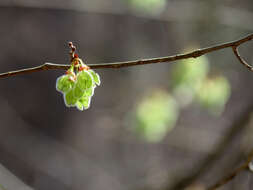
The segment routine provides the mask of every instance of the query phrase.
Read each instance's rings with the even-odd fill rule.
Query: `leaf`
[[[77,75],[77,79],[76,86],[81,89],[84,90],[91,88],[93,85],[93,78],[91,74],[87,71],[84,70],[84,71],[79,72]]]
[[[73,90],[73,94],[75,98],[80,99],[82,97],[83,97],[85,91],[81,89],[76,85],[75,86]]]
[[[61,92],[64,93],[65,93],[72,89],[72,88],[74,84],[74,82],[70,80],[69,79],[69,75],[64,75],[60,77],[59,76],[56,82],[56,89]]]
[[[100,84],[100,80],[99,75],[92,70],[85,70],[79,71],[81,70],[75,70],[74,72],[74,66],[70,67],[73,68],[68,70],[66,75],[64,75],[58,78],[56,82],[56,89],[61,92],[63,92],[65,105],[68,107],[75,107],[80,110],[88,109],[90,105],[91,97],[93,96],[95,87]]]
[[[98,74],[96,73],[94,72],[96,71],[94,71],[90,69],[90,70],[87,71],[92,75],[92,76],[94,80],[94,82],[97,83],[95,84],[99,86],[100,84],[100,78]]]
[[[70,107],[68,106],[74,106],[76,103],[78,99],[76,98],[75,97],[73,91],[74,90],[72,90],[68,92],[64,95],[64,99],[66,106]]]
[[[79,101],[76,102],[76,107],[81,111],[85,110],[84,109],[84,108],[83,104]]]
[[[85,109],[88,109],[90,105],[91,98],[89,97],[82,97],[79,101],[83,106]]]
[[[86,90],[85,90],[83,94],[84,97],[89,97],[93,96],[94,92],[94,87],[91,88]]]

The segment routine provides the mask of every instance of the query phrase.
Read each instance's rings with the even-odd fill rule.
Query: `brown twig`
[[[209,155],[207,157],[203,162],[199,162],[197,167],[184,177],[180,177],[179,181],[175,181],[173,185],[169,184],[164,188],[161,189],[166,190],[181,190],[185,189],[197,181],[202,176],[209,172],[210,170],[222,156],[227,149],[231,146],[231,142],[236,138],[237,138],[243,134],[248,125],[251,120],[251,118],[253,111],[253,101],[251,104],[247,104],[245,109],[237,115],[234,119],[234,120],[228,128],[228,130],[224,135],[223,137],[215,146],[214,152],[213,152]]]
[[[209,190],[215,190],[220,187],[226,184],[230,181],[242,171],[248,169],[249,165],[249,164],[253,159],[253,149],[249,154],[247,159],[241,166],[237,168],[232,172],[226,176],[221,179],[213,185],[206,189]]]
[[[230,47],[232,48],[236,56],[243,65],[247,67],[250,71],[253,71],[253,67],[247,64],[240,56],[238,52],[237,47],[243,43],[244,43],[253,39],[253,34],[244,37],[238,40],[221,44],[216,45],[209,47],[201,49],[198,49],[189,53],[173,55],[172,56],[162,57],[147,59],[136,60],[132,61],[120,62],[111,63],[93,64],[87,65],[92,69],[120,68],[134,66],[140,65],[151,64],[166,62],[170,62],[180,60],[182,59],[195,58],[199,57],[205,54]],[[40,71],[45,70],[56,70],[61,69],[65,70],[69,68],[70,66],[71,65],[66,65],[50,63],[46,63],[44,64],[36,67],[12,71],[0,74],[0,78],[8,77],[27,73]]]
[[[238,59],[242,65],[246,66],[250,71],[253,71],[253,67],[246,62],[240,55],[238,51],[238,46],[232,46],[233,51],[235,55]]]

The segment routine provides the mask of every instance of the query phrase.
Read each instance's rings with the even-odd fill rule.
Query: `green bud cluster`
[[[70,69],[67,70],[66,74],[61,76],[57,78],[56,85],[56,89],[63,94],[64,98],[65,105],[68,107],[76,107],[80,110],[82,111],[89,108],[91,99],[92,95],[93,97],[95,87],[99,85],[100,85],[100,79],[99,75],[92,70],[86,65],[83,63],[81,59],[77,58],[75,58],[72,62]]]

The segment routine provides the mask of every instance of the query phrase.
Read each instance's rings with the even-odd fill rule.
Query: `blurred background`
[[[205,55],[197,59],[191,59],[170,63],[164,63],[118,69],[96,69],[101,79],[101,85],[95,89],[90,108],[82,112],[65,106],[62,96],[55,88],[56,79],[65,71],[46,71],[0,79],[0,189],[9,190],[13,189],[96,190],[102,189],[119,190],[177,190],[181,189],[194,190],[203,190],[214,183],[244,161],[248,153],[253,147],[253,94],[251,88],[252,73],[243,67],[229,48]],[[64,64],[69,64],[68,46],[67,41],[73,41],[81,58],[88,64],[122,61],[172,55],[237,39],[252,32],[253,2],[246,0],[239,3],[235,0],[214,1],[186,0],[182,1],[166,0],[83,0],[61,1],[1,0],[0,5],[0,72],[36,66],[49,62]],[[221,189],[253,189],[253,175],[248,171],[243,171],[230,182]],[[241,55],[251,64],[253,60],[252,52],[253,44],[249,42],[240,46]]]

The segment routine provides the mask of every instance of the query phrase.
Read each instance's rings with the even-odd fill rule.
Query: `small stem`
[[[243,65],[251,71],[253,71],[253,67],[246,62],[240,55],[238,51],[238,46],[232,46],[232,49],[235,55],[238,59],[242,65]]]

